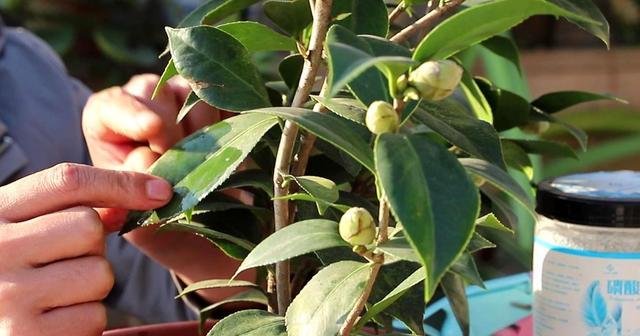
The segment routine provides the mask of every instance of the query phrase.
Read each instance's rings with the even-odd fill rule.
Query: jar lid
[[[569,175],[546,180],[538,184],[537,197],[537,212],[547,217],[569,223],[607,227],[636,228],[640,227],[640,172],[626,171],[616,171],[612,172],[599,172]]]

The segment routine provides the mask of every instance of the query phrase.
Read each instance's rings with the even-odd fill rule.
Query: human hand
[[[105,309],[100,303],[110,291],[114,281],[110,266],[105,257],[105,229],[99,216],[91,207],[113,207],[142,210],[156,208],[166,203],[171,197],[171,187],[167,182],[145,174],[104,170],[82,165],[63,164],[32,175],[0,188],[0,336],[86,336],[101,335],[106,322]]]

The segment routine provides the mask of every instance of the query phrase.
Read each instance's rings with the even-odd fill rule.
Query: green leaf
[[[411,288],[424,281],[426,276],[426,271],[424,267],[421,267],[410,275],[400,283],[390,292],[383,298],[367,309],[366,313],[363,316],[357,323],[356,328],[361,329],[364,325],[367,322],[377,315],[383,312],[390,306],[403,297]]]
[[[577,140],[583,152],[587,150],[588,142],[588,137],[587,133],[580,129],[559,119],[553,115],[549,114],[545,112],[541,111],[534,107],[531,112],[531,120],[536,121],[545,121],[556,124],[563,127],[565,129]]]
[[[490,213],[476,220],[476,226],[485,227],[501,231],[512,233],[514,233],[514,231],[510,228],[501,223],[499,219],[492,213]]]
[[[378,100],[392,101],[388,87],[389,82],[384,78],[383,74],[394,83],[397,77],[411,67],[414,63],[409,57],[393,55],[375,55],[370,45],[350,31],[339,25],[334,25],[329,29],[325,46],[328,56],[329,76],[328,74],[329,97],[335,96],[338,92],[348,84],[358,99],[368,106],[372,102]],[[396,49],[388,49],[392,51]]]
[[[155,98],[159,93],[161,89],[166,83],[169,80],[173,77],[179,74],[172,59],[170,59],[167,64],[162,74],[161,74],[160,78],[153,91],[151,99],[155,99]]]
[[[505,167],[500,143],[498,135],[494,128],[488,123],[470,116],[465,108],[459,103],[452,99],[444,99],[446,100],[436,102],[432,101],[423,101],[414,114],[414,118],[430,128],[436,132],[453,145],[458,147],[472,156],[483,159],[501,167]]]
[[[355,124],[333,114],[325,113],[318,113],[310,110],[297,108],[284,108],[267,108],[249,111],[277,116],[294,122],[304,129],[344,151],[372,172],[374,171],[373,154],[369,146],[359,135],[363,131],[367,132],[363,127]]]
[[[203,224],[192,221],[188,223],[180,221],[182,222],[165,224],[158,231],[180,231],[194,233],[202,236],[214,241],[223,240],[233,243],[247,252],[252,250],[255,246],[254,244],[244,239],[236,237],[235,236],[212,229]]]
[[[569,157],[577,159],[578,157],[575,151],[570,147],[563,143],[542,140],[524,139],[518,139],[504,138],[503,142],[516,144],[529,154],[536,154],[554,157]]]
[[[588,32],[592,34],[604,42],[608,48],[610,45],[610,28],[606,19],[597,6],[593,2],[592,0],[546,0],[568,11],[578,14],[582,17],[591,19],[592,22],[568,18],[568,20]]]
[[[155,211],[161,219],[170,218],[196,206],[200,201],[229,177],[268,130],[278,123],[278,119],[260,114],[245,114],[230,118],[197,132],[183,140],[167,152],[150,167],[149,172],[166,179],[174,185],[174,195],[171,201],[165,206]]]
[[[251,53],[266,51],[293,51],[297,50],[296,41],[289,37],[276,32],[264,25],[256,22],[248,21],[241,21],[237,22],[232,22],[215,27],[225,32],[237,39]]]
[[[521,147],[515,143],[503,140],[502,143],[502,147],[506,163],[509,167],[518,171],[525,175],[528,180],[532,180],[534,175],[534,171],[533,164],[529,156],[525,150]]]
[[[491,107],[493,118],[493,125],[497,131],[502,131],[526,124],[529,120],[531,105],[526,99],[512,92],[495,86],[486,79],[476,78],[476,83]]]
[[[220,288],[237,287],[250,287],[259,288],[259,286],[253,283],[246,281],[241,280],[219,279],[214,279],[210,280],[206,280],[194,283],[186,287],[176,298],[201,290],[208,289]]]
[[[477,118],[486,122],[492,124],[494,119],[493,116],[492,108],[484,94],[469,72],[465,70],[461,80],[460,86],[470,106],[473,113]]]
[[[470,252],[464,252],[458,259],[451,267],[450,271],[462,277],[467,283],[475,285],[482,288],[485,288],[484,282],[479,272],[476,264]]]
[[[279,72],[282,78],[291,92],[295,91],[299,83],[299,79],[301,75],[304,64],[304,58],[299,54],[293,54],[284,58],[279,65]]]
[[[481,250],[485,249],[494,248],[496,247],[496,245],[482,236],[476,232],[475,231],[468,245],[467,249],[469,253],[474,253]]]
[[[244,310],[230,315],[215,324],[207,336],[216,336],[220,335],[229,336],[288,336],[284,319],[285,318],[263,310]]]
[[[550,15],[561,16],[581,23],[598,24],[597,18],[593,17],[588,13],[582,12],[574,13],[555,4],[556,0],[552,1],[540,0],[495,0],[470,7],[448,18],[429,32],[416,48],[413,58],[419,61],[424,61],[430,59],[445,59],[467,48],[514,27],[528,18],[535,15]]]
[[[258,2],[260,0],[209,0],[204,2],[181,21],[177,27],[182,28],[196,26],[202,24],[212,25],[230,15],[240,11]]]
[[[366,283],[370,275],[371,264],[366,264],[350,261],[341,261],[330,265],[318,272],[294,299],[285,315],[288,335],[293,336],[306,336],[310,335],[321,336],[333,336],[337,333],[355,304],[364,291]]]
[[[255,169],[250,169],[237,172],[229,177],[219,188],[220,190],[240,188],[251,187],[265,192],[269,197],[273,197],[273,186],[272,177],[266,171]]]
[[[182,121],[185,116],[202,100],[193,92],[190,92],[187,98],[184,102],[178,114],[176,122],[178,123]]]
[[[492,185],[505,192],[529,210],[531,214],[535,214],[535,206],[533,201],[529,196],[515,180],[503,170],[492,164],[483,160],[468,158],[458,159],[464,167],[471,173],[484,179]]]
[[[312,23],[312,15],[308,0],[270,0],[264,2],[263,9],[266,16],[274,23],[287,32],[296,37],[301,34],[304,29]]]
[[[218,108],[230,111],[242,111],[254,108],[269,106],[270,104],[267,94],[257,71],[251,62],[247,49],[240,42],[230,35],[218,29],[208,26],[199,26],[191,28],[175,29],[167,28],[169,43],[173,61],[177,70],[188,82],[194,92],[208,104]]]
[[[340,236],[338,230],[338,223],[332,221],[321,219],[314,219],[295,223],[288,226],[281,230],[277,231],[258,244],[245,259],[237,270],[236,275],[247,269],[272,264],[284,260],[315,251],[335,247],[348,245]]]
[[[414,262],[419,263],[421,262],[419,257],[413,249],[409,242],[403,237],[394,237],[383,243],[378,245],[377,248],[389,255],[401,260],[411,261]]]
[[[93,38],[98,49],[106,56],[118,62],[136,66],[149,67],[153,66],[157,61],[156,50],[145,44],[132,44],[125,32],[119,29],[103,27],[96,27],[93,32]]]
[[[383,0],[371,0],[367,1],[351,1],[351,9],[347,12],[351,13],[346,22],[340,23],[358,35],[362,34],[373,35],[381,37],[386,37],[389,29],[389,22],[387,18],[388,13],[386,5]]]
[[[579,104],[601,100],[608,100],[615,101],[620,103],[627,104],[628,102],[612,95],[595,93],[580,91],[562,91],[545,94],[539,97],[531,103],[536,107],[542,111],[550,114],[558,112]]]
[[[448,299],[453,312],[464,336],[470,335],[470,326],[469,307],[465,289],[464,279],[454,273],[448,272],[443,278],[441,285],[444,293]]]
[[[403,226],[406,236],[428,271],[426,283],[426,297],[430,298],[443,274],[464,249],[472,235],[474,224],[479,208],[479,197],[477,189],[463,168],[446,148],[421,135],[410,135],[384,134],[379,136],[375,146],[375,160],[381,186],[395,217]],[[455,204],[451,202],[452,197],[458,200]]]
[[[517,75],[522,76],[522,71],[520,63],[520,59],[518,49],[514,41],[510,38],[498,35],[496,35],[482,42],[482,46],[495,55],[499,57],[505,61],[509,62],[513,70],[512,72]]]
[[[326,98],[318,96],[312,96],[313,99],[328,109],[332,112],[344,118],[360,124],[364,125],[365,121],[366,112],[367,108],[364,106],[357,100],[349,98]]]
[[[337,202],[339,198],[339,192],[335,183],[328,179],[316,176],[286,176],[284,180],[290,179],[294,180],[304,191],[315,199],[323,201],[316,203],[320,215],[323,215],[329,206],[328,204],[331,204]]]

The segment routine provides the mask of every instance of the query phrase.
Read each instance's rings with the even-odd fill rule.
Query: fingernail
[[[155,179],[146,181],[146,193],[148,198],[153,200],[164,201],[168,201],[172,196],[173,192],[170,184],[163,180]]]

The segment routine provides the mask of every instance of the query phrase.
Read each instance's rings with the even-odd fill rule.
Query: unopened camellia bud
[[[398,116],[392,105],[384,101],[376,101],[371,104],[368,109],[366,114],[365,121],[367,127],[373,134],[380,134],[394,131],[398,128],[399,122]]]
[[[403,73],[396,81],[396,86],[398,91],[401,92],[402,92],[407,88],[408,80],[407,76],[404,74]]]
[[[341,218],[339,224],[339,233],[342,238],[353,246],[370,244],[374,241],[376,233],[376,227],[372,216],[366,209],[355,207],[347,210]]]
[[[419,91],[421,98],[434,101],[441,100],[451,95],[460,82],[464,70],[455,62],[448,60],[441,60],[439,61],[430,61],[422,64],[410,73],[409,78],[409,85],[415,88]]]

